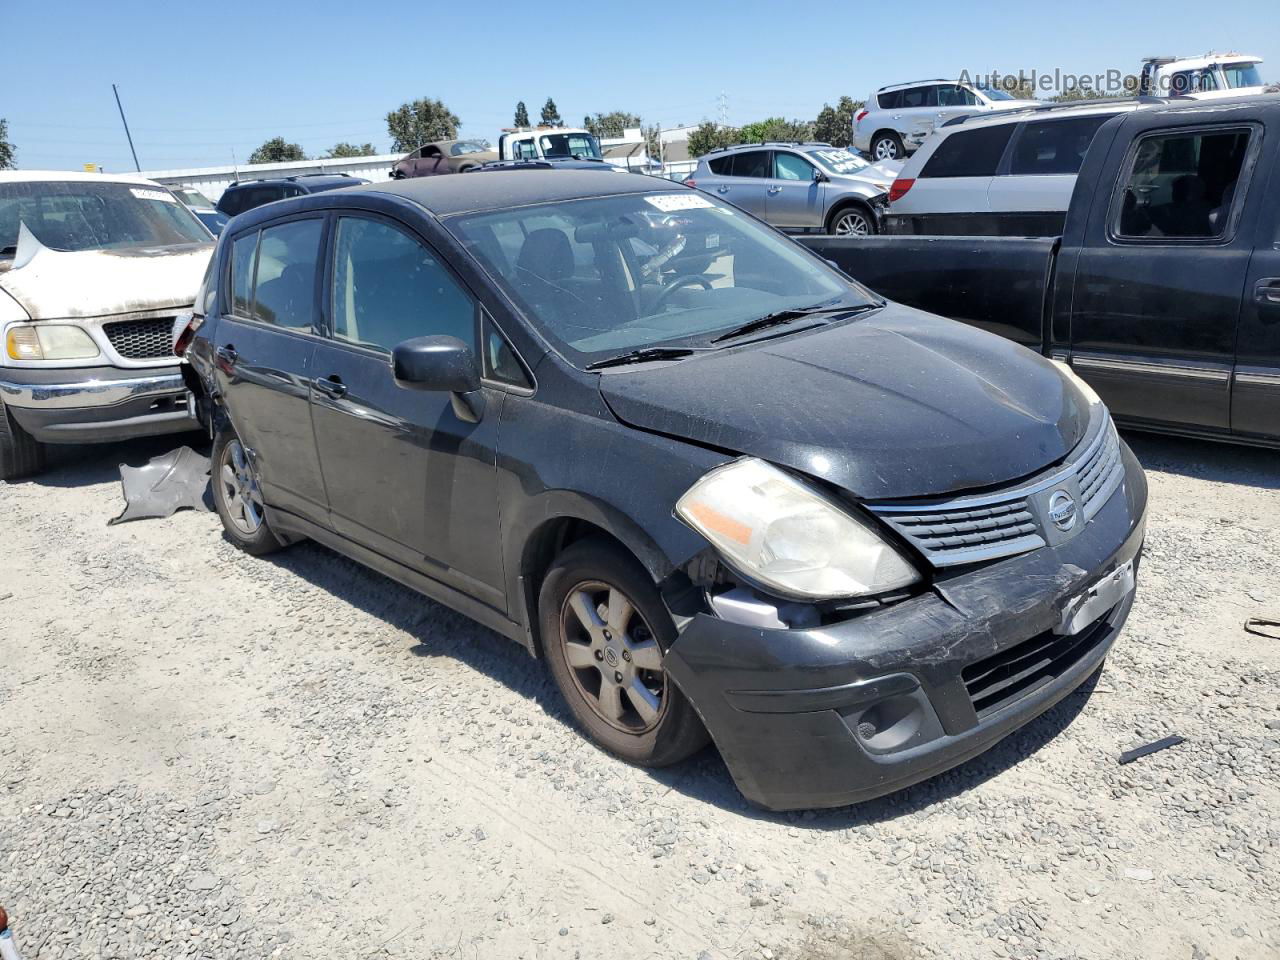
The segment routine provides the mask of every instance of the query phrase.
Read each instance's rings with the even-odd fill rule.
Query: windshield
[[[978,91],[989,100],[996,101],[1007,101],[1016,99],[1012,95],[1005,91],[994,87],[977,87]]]
[[[450,153],[453,156],[460,156],[473,153],[483,152],[489,149],[488,144],[475,141],[459,141],[451,146]]]
[[[214,205],[210,200],[197,190],[191,188],[179,187],[170,187],[169,189],[185,203],[189,206],[207,208],[212,208]]]
[[[810,151],[805,155],[816,161],[830,173],[838,174],[848,174],[856,172],[870,166],[869,162],[844,149],[833,148]]]
[[[687,189],[677,192],[624,194],[459,216],[445,223],[532,321],[568,359],[582,366],[632,350],[656,346],[708,345],[715,335],[777,312],[820,305],[860,307],[878,302],[868,292],[851,283],[783,237],[762,226],[732,207]]]
[[[215,210],[209,211],[199,211],[195,213],[197,217],[209,230],[215,236],[219,235],[224,226],[228,223],[230,218],[223,212]]]
[[[547,157],[588,157],[602,159],[601,153],[594,137],[587,133],[560,133],[542,135],[538,138],[543,155]]]
[[[0,254],[11,255],[18,242],[19,225],[23,223],[45,247],[61,251],[82,251],[134,246],[159,246],[210,241],[207,232],[188,210],[168,190],[142,184],[75,181],[68,182],[34,181],[0,184]]]
[[[1255,62],[1222,63],[1221,68],[1225,77],[1227,88],[1237,88],[1257,86],[1262,86],[1264,82]]]

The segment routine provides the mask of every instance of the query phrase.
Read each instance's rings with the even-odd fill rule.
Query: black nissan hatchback
[[[1056,703],[1100,666],[1132,606],[1148,498],[1144,475],[1096,396],[1063,367],[999,337],[883,300],[740,209],[659,180],[568,171],[523,171],[417,179],[295,198],[242,213],[221,236],[184,347],[198,380],[199,409],[214,438],[214,497],[229,539],[255,555],[311,537],[467,614],[543,657],[575,717],[597,744],[632,763],[674,764],[713,740],[746,797],[770,809],[829,806],[870,798],[930,776],[975,755]]]

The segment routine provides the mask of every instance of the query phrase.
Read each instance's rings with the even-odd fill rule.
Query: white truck
[[[1186,96],[1198,99],[1208,99],[1264,93],[1265,85],[1259,69],[1262,59],[1254,55],[1231,53],[1211,53],[1191,58],[1167,56],[1143,58],[1139,80],[1139,94],[1158,96]]]
[[[603,159],[599,142],[593,134],[582,128],[541,126],[530,128],[505,128],[498,139],[499,159],[503,161],[517,160],[564,159]]]

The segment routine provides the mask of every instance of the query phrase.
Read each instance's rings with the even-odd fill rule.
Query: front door
[[[468,344],[477,355],[477,303],[436,254],[411,232],[386,218],[346,215],[335,218],[326,284],[330,320],[327,339],[316,349],[311,386],[312,416],[333,529],[348,538],[504,611],[496,491],[497,402],[491,404],[476,424],[457,417],[449,394],[398,387],[391,366],[391,350],[406,339],[429,335],[451,335]]]
[[[789,151],[778,150],[773,152],[774,162],[772,177],[766,191],[765,218],[772,226],[789,229],[820,228],[823,224],[825,186],[815,180],[816,168],[805,158]]]
[[[1270,156],[1259,165],[1259,170],[1270,170],[1267,192],[1259,207],[1253,252],[1243,292],[1237,347],[1237,361],[1232,388],[1231,425],[1233,433],[1248,438],[1280,441],[1280,145],[1273,141],[1269,144]],[[1257,187],[1261,190],[1263,177],[1259,176]]]
[[[1253,234],[1243,219],[1252,156],[1260,139],[1260,130],[1247,125],[1165,129],[1136,138],[1121,168],[1120,181],[1091,218],[1075,276],[1071,336],[1073,365],[1119,416],[1141,423],[1173,427],[1184,424],[1224,433],[1230,429],[1230,388],[1241,294],[1252,253]]]
[[[309,390],[317,338],[316,289],[323,220],[314,217],[292,220],[249,231],[232,240],[230,302],[215,331],[216,372],[215,377],[231,421],[258,470],[266,503],[323,524],[328,509],[311,426]]]

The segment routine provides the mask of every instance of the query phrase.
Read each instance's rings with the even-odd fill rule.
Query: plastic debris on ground
[[[155,458],[143,467],[135,467],[120,464],[122,490],[126,505],[122,513],[108,523],[115,524],[139,519],[168,517],[183,507],[205,512],[210,509],[206,499],[209,481],[210,459],[185,446]]]

